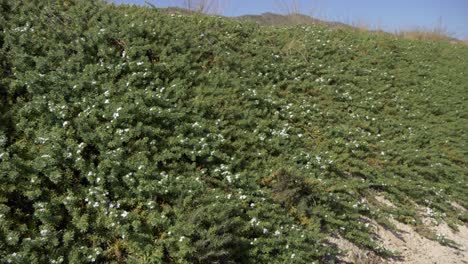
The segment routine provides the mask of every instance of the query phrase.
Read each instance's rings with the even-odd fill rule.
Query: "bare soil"
[[[422,236],[415,231],[411,226],[392,220],[397,229],[397,232],[393,232],[374,222],[371,222],[375,232],[379,238],[383,246],[390,250],[399,252],[400,257],[395,259],[384,259],[366,250],[360,248],[345,239],[340,237],[330,238],[329,241],[335,244],[342,250],[346,252],[339,260],[343,263],[399,263],[422,264],[468,264],[468,228],[466,225],[460,226],[458,232],[453,230],[445,223],[441,223],[437,224],[432,218],[425,217],[423,223],[431,230],[440,235],[457,243],[456,247],[445,246],[436,241],[431,240]],[[382,196],[377,199],[388,206],[394,206]]]

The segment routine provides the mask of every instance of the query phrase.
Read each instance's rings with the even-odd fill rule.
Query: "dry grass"
[[[372,28],[372,24],[362,19],[356,19],[356,20],[346,23],[361,31],[371,31],[373,27]]]
[[[365,252],[361,252],[357,251],[359,252],[352,252],[350,257],[351,261],[351,263],[362,264],[380,264],[385,263],[387,262],[383,262],[383,259],[376,255],[370,252],[364,253]]]
[[[288,20],[288,24],[297,25],[310,23],[310,18],[305,15],[305,11],[299,0],[276,0],[275,3],[276,8],[279,12],[281,14],[285,16]],[[307,15],[312,15],[313,11],[314,10],[310,10]]]
[[[416,40],[425,41],[454,41],[458,42],[453,36],[453,34],[448,31],[440,22],[436,27],[432,29],[422,28],[415,28],[407,30],[399,30],[392,33],[388,33],[400,38]],[[382,28],[381,23],[374,25],[361,19],[358,19],[351,22],[348,22],[351,26],[360,31],[364,31],[371,32],[377,34],[387,33]],[[464,41],[466,45],[468,41]]]
[[[447,28],[443,23],[441,16],[437,22],[436,26],[432,29],[422,28],[417,28],[409,30],[405,30],[394,33],[398,36],[407,39],[421,40],[428,41],[450,41],[457,40],[453,36],[453,34],[449,32]]]
[[[214,14],[218,15],[222,14],[225,10],[228,4],[228,0],[174,0],[174,4],[175,6],[179,6],[192,12],[204,14]]]
[[[287,0],[277,0],[275,3],[277,7],[278,10],[284,15],[288,15],[301,14],[302,10],[300,2],[297,0],[285,1]]]
[[[416,29],[413,30],[412,30],[396,32],[395,35],[402,38],[409,39],[417,40],[432,41],[450,41],[454,40],[451,33],[450,35],[449,33],[444,31],[440,31],[436,29],[432,30]]]

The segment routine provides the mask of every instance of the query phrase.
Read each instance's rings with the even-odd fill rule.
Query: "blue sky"
[[[246,14],[260,14],[266,12],[271,12],[280,13],[285,10],[284,6],[291,6],[293,2],[298,2],[302,13],[326,20],[340,21],[350,24],[362,24],[372,28],[378,28],[392,32],[398,30],[420,28],[431,29],[439,25],[443,25],[445,29],[456,37],[462,39],[468,39],[468,0],[299,0],[295,1],[291,0],[218,0],[225,3],[223,15],[230,16],[236,16]],[[185,2],[182,0],[148,0],[146,1],[161,7],[172,6]],[[114,0],[112,2],[144,5],[145,0]]]

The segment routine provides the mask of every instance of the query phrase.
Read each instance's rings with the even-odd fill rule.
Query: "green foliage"
[[[466,208],[468,204],[466,158],[467,126],[466,95],[468,48],[461,45],[419,42],[319,26],[267,28],[213,16],[167,14],[155,8],[116,6],[100,1],[77,0],[57,1],[0,1],[0,261],[16,263],[80,263],[87,262],[132,263],[289,263],[332,262],[338,251],[325,241],[328,236],[338,233],[357,244],[383,254],[389,253],[378,245],[363,219],[370,218],[391,227],[389,217],[418,226],[421,222],[417,206],[426,208],[432,217],[447,221],[453,226],[467,221],[468,216],[452,205],[453,201]],[[388,208],[374,201],[375,193],[384,193],[398,208]],[[451,244],[446,240],[435,237],[440,243]]]

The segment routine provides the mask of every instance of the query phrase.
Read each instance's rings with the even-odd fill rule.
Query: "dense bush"
[[[310,263],[314,261],[331,261],[338,251],[325,241],[331,234],[339,234],[357,244],[383,254],[390,253],[380,247],[361,218],[368,217],[385,224],[388,216],[417,226],[421,221],[416,206],[429,208],[433,217],[445,220],[454,225],[467,221],[468,216],[452,206],[451,201],[468,207],[466,158],[467,126],[466,94],[468,51],[466,46],[432,42],[418,42],[317,26],[268,28],[213,16],[166,14],[155,8],[119,6],[88,0],[49,1],[29,0],[18,1],[0,0],[0,76],[0,261],[16,263],[120,262],[139,263]],[[394,210],[371,201],[377,192],[385,194],[399,208]]]

